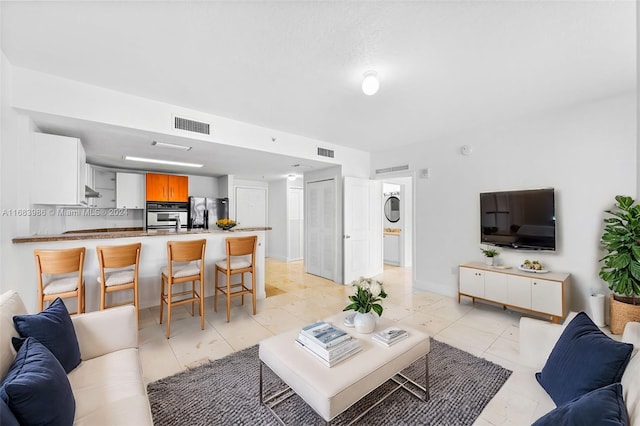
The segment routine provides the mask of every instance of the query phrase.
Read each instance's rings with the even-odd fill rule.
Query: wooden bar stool
[[[136,310],[136,318],[138,321],[139,311],[138,280],[139,262],[141,247],[142,243],[133,243],[135,244],[112,246],[97,246],[96,250],[99,263],[100,273],[97,280],[101,287],[100,310],[117,306],[133,303]],[[109,305],[106,303],[107,293],[110,293],[128,290],[132,290],[133,294],[133,301],[122,302]]]
[[[192,304],[192,317],[194,313],[194,302],[198,300],[199,311],[201,318],[201,329],[204,330],[204,266],[206,239],[188,241],[167,241],[168,266],[161,269],[162,276],[161,281],[160,320],[161,325],[163,321],[163,304],[167,303],[167,328],[166,335],[168,340],[170,336],[171,313],[172,306],[188,303]],[[193,283],[191,289],[174,293],[172,289],[174,285],[181,284],[189,282]],[[195,281],[200,281],[199,293],[195,287]],[[165,283],[168,285],[165,293]],[[173,300],[177,296],[180,300]]]
[[[214,309],[217,313],[217,304],[218,292],[225,294],[227,303],[227,322],[230,322],[231,297],[238,296],[242,296],[242,305],[244,302],[244,294],[252,294],[253,310],[253,315],[256,315],[256,291],[255,268],[255,260],[257,241],[257,235],[248,237],[226,238],[226,260],[216,262],[215,267],[215,278]],[[223,272],[226,276],[226,286],[219,286],[218,272]],[[247,272],[251,273],[252,281],[251,289],[245,285],[244,276]],[[241,274],[241,282],[236,284],[231,284],[231,277],[237,274]]]
[[[77,298],[77,311],[70,314],[85,313],[84,287],[83,270],[85,254],[85,247],[67,249],[57,250],[34,250],[38,279],[39,307],[40,312],[44,309],[44,302],[48,301],[52,301],[59,297],[62,298]],[[48,275],[43,278],[43,274]]]

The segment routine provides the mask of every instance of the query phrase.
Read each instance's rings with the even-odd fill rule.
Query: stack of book
[[[322,321],[303,327],[295,341],[317,359],[325,365],[331,367],[350,357],[362,349],[357,339],[352,338],[349,334],[329,323]]]
[[[372,336],[372,340],[388,347],[408,337],[407,331],[396,327],[389,327],[376,333]]]

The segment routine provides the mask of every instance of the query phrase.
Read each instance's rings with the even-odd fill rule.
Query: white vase
[[[357,332],[365,334],[371,333],[374,331],[376,323],[376,317],[374,313],[370,311],[370,312],[364,314],[359,312],[356,313],[354,319],[354,325]]]
[[[590,298],[591,318],[597,327],[605,327],[605,296],[602,294],[593,294]]]
[[[485,261],[486,265],[491,266],[493,266],[494,261],[493,257],[485,257]]]

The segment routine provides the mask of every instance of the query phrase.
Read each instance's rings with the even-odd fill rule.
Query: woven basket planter
[[[610,329],[613,334],[622,334],[625,326],[627,322],[634,321],[640,322],[640,304],[636,305],[631,304],[632,297],[618,297],[624,300],[628,300],[629,304],[615,299],[613,293],[610,296]]]

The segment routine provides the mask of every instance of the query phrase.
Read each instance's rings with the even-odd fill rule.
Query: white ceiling
[[[428,142],[446,134],[509,118],[637,90],[635,1],[496,1],[490,1],[334,2],[271,1],[253,2],[14,2],[2,1],[2,49],[12,64],[229,118],[368,151],[379,151],[394,146]],[[89,142],[89,158],[117,157],[116,145],[148,144],[153,135],[121,134],[121,129],[93,129],[80,123],[55,123],[50,120],[44,126],[83,133]],[[378,72],[381,84],[379,93],[369,98],[360,91],[362,73],[371,68]],[[118,144],[99,144],[104,134],[122,138]],[[275,156],[265,163],[278,163]]]

